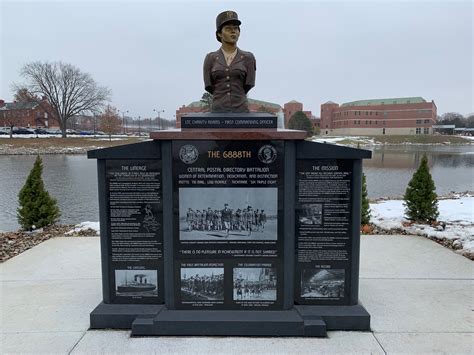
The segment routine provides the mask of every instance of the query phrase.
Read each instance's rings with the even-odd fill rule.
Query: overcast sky
[[[220,45],[215,38],[215,17],[219,12],[230,9],[237,11],[242,23],[239,47],[255,54],[257,62],[257,79],[255,88],[248,95],[252,98],[282,104],[294,99],[303,103],[304,108],[319,117],[320,105],[329,100],[339,103],[363,99],[420,96],[429,101],[434,100],[440,114],[451,111],[467,114],[473,112],[473,6],[471,1],[458,2],[452,1],[370,1],[302,1],[191,1],[77,1],[73,2],[47,1],[1,1],[1,79],[0,98],[12,101],[11,82],[21,82],[19,71],[22,65],[31,61],[61,61],[73,64],[91,75],[100,84],[112,89],[112,104],[132,116],[152,117],[154,109],[166,111],[160,116],[172,119],[178,107],[200,99],[203,93],[202,64],[206,53],[218,49]]]

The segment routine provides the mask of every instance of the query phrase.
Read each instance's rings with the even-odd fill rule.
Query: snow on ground
[[[69,235],[76,234],[82,231],[89,230],[94,230],[98,236],[99,232],[100,234],[100,227],[99,222],[93,222],[87,221],[76,225],[73,229],[64,234]]]
[[[362,145],[373,145],[377,144],[374,139],[374,138],[362,136],[313,136],[312,141],[320,143],[325,143],[336,144],[342,141],[350,141],[356,144],[358,143]]]
[[[450,241],[453,247],[461,253],[474,253],[474,196],[466,195],[456,197],[453,199],[445,199],[439,200],[438,207],[440,214],[437,221],[446,223],[444,230],[439,226],[434,226],[419,224],[411,224],[408,220],[404,218],[405,210],[402,200],[389,200],[370,204],[372,213],[371,222],[378,227],[386,230],[395,229],[402,230],[409,234],[425,236],[431,239],[435,239],[443,241]]]

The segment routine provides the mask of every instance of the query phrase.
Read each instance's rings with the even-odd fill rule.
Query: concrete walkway
[[[176,354],[180,353],[245,354],[289,353],[293,354],[342,353],[388,354],[401,353],[474,353],[473,318],[473,262],[425,238],[401,236],[364,236],[362,240],[361,262],[360,299],[371,315],[372,332],[329,332],[328,338],[276,338],[180,337],[130,338],[128,331],[88,331],[90,311],[101,301],[99,238],[58,238],[47,241],[0,265],[1,295],[1,334],[0,353],[117,353]]]

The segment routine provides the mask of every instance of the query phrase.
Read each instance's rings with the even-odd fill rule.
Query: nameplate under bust
[[[190,114],[186,114],[181,117],[181,129],[197,129],[220,128],[236,128],[243,129],[241,128],[264,129],[276,129],[278,124],[277,120],[277,116],[267,113],[194,113]]]

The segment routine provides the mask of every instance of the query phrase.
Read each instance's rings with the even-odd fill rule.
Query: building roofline
[[[348,102],[341,104],[341,107],[354,106],[360,106],[383,105],[405,104],[418,103],[426,103],[427,101],[422,97],[400,97],[398,98],[392,98],[372,99],[360,100]]]

